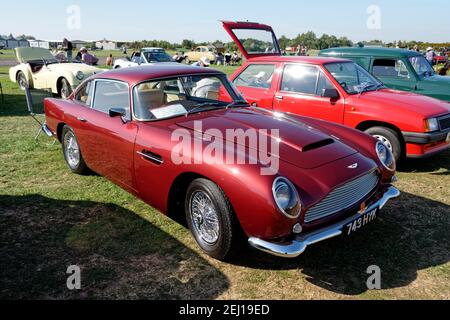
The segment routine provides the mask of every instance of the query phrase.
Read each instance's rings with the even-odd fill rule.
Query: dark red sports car
[[[66,162],[73,172],[83,174],[89,169],[105,177],[164,213],[174,218],[185,217],[188,225],[200,247],[208,254],[218,259],[226,259],[244,237],[255,248],[284,257],[295,257],[304,252],[307,246],[340,235],[349,236],[375,219],[388,200],[398,196],[400,192],[391,184],[395,179],[395,161],[391,152],[380,142],[366,134],[336,124],[294,116],[288,116],[249,106],[223,73],[211,69],[177,65],[145,66],[102,73],[87,80],[66,100],[50,99],[45,100],[46,125],[42,128],[61,142]]]

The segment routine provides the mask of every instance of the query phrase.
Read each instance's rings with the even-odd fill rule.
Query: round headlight
[[[295,219],[299,217],[302,208],[300,199],[297,191],[292,183],[288,179],[281,177],[274,180],[272,191],[273,189],[273,193],[274,199],[280,211],[287,217],[291,219]]]
[[[81,81],[82,80],[83,80],[85,76],[83,72],[82,71],[78,71],[76,74],[76,78]]]
[[[376,152],[379,158],[379,159],[386,169],[390,170],[391,171],[395,171],[396,165],[394,157],[392,153],[388,147],[384,144],[381,142],[377,142],[376,147]]]

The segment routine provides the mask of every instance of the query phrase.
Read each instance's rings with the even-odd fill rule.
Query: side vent
[[[146,150],[145,150],[136,153],[138,154],[146,160],[153,163],[158,165],[162,165],[164,162],[161,156]]]
[[[307,152],[312,150],[321,148],[323,147],[334,143],[334,140],[330,138],[331,139],[327,139],[323,140],[307,145],[304,147],[303,147],[301,151],[303,152]]]

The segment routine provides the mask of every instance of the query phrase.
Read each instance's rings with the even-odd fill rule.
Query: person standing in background
[[[434,60],[436,56],[436,54],[433,48],[432,47],[428,47],[427,49],[426,56],[427,61],[433,66],[434,64]]]
[[[73,45],[72,42],[65,38],[63,40],[63,45],[65,52],[66,50],[67,58],[68,62],[72,62]]]
[[[113,66],[114,62],[113,56],[111,53],[108,58],[106,60],[106,65],[109,66]]]

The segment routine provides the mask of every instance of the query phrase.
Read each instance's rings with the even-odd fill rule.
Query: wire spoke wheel
[[[211,199],[204,191],[198,191],[193,193],[190,200],[190,209],[192,224],[195,232],[200,240],[209,245],[213,245],[219,240],[220,234],[220,229],[219,218],[215,207]]]

